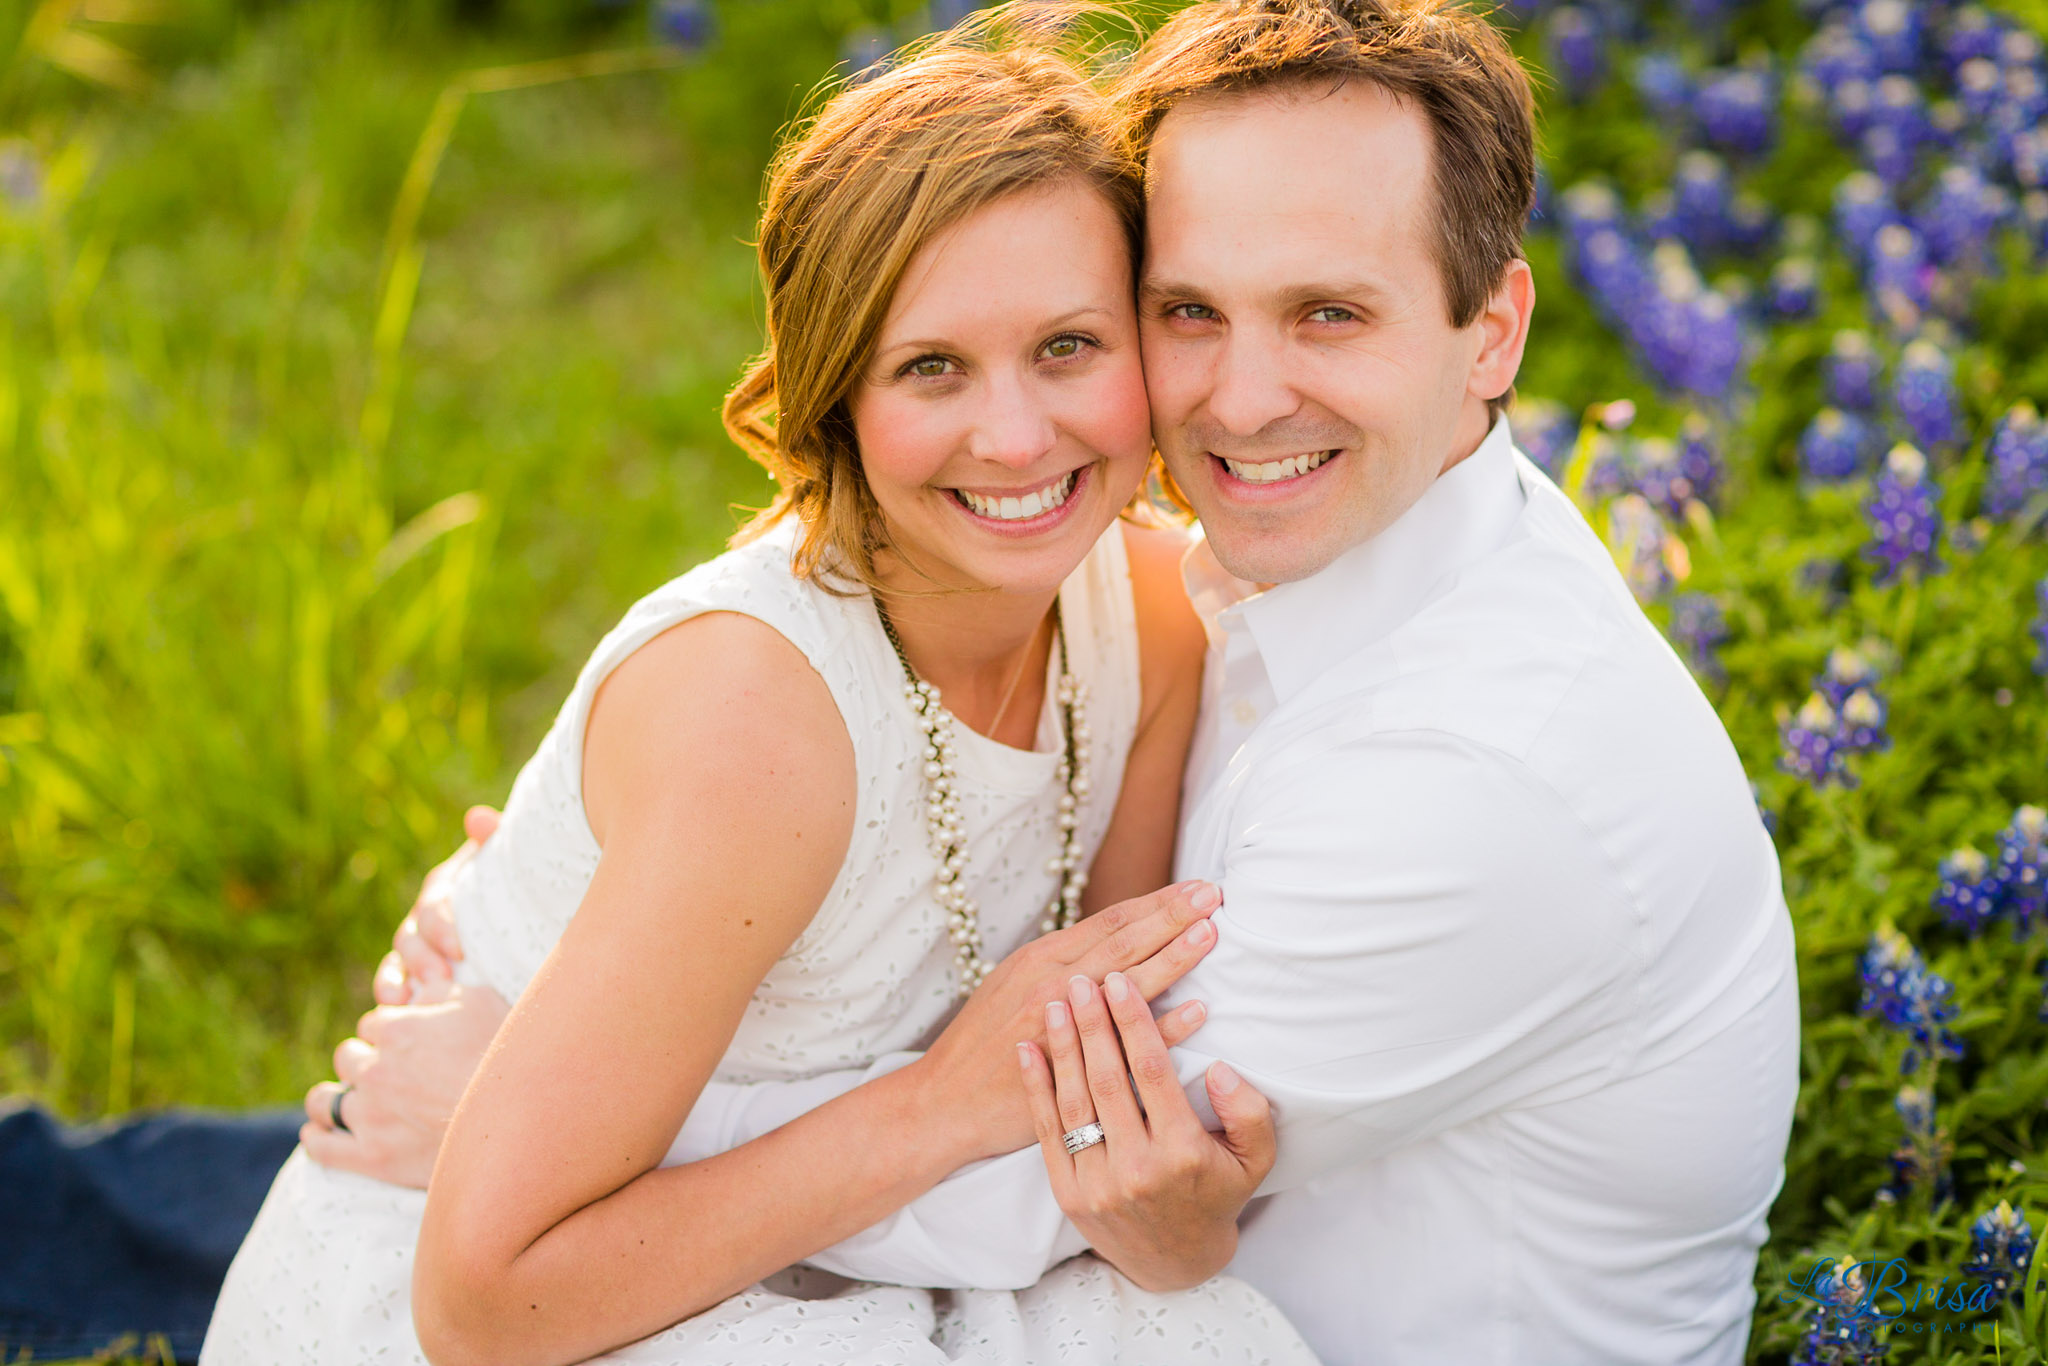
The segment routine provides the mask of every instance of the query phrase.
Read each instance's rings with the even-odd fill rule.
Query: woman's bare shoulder
[[[1206,646],[1204,630],[1189,600],[1181,574],[1181,560],[1198,538],[1192,528],[1172,526],[1142,526],[1127,521],[1119,523],[1123,531],[1138,628],[1145,714],[1149,714],[1162,696],[1176,685],[1198,677]]]
[[[703,612],[658,633],[623,659],[596,690],[585,730],[582,783],[587,817],[601,847],[608,827],[625,808],[665,810],[713,798],[739,807],[761,801],[792,821],[851,828],[855,784],[854,758],[848,726],[829,687],[796,644],[765,621],[738,611]]]

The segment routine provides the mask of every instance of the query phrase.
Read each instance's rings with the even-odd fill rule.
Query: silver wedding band
[[[1070,1155],[1078,1153],[1093,1145],[1104,1142],[1106,1136],[1100,1122],[1092,1122],[1066,1132],[1063,1137],[1066,1150]]]
[[[352,1083],[342,1083],[332,1096],[330,1103],[330,1116],[333,1128],[342,1133],[353,1133],[342,1117],[342,1101],[354,1088]]]

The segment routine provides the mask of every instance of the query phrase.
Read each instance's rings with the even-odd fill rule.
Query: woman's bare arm
[[[1193,535],[1180,529],[1147,528],[1120,521],[1129,563],[1138,625],[1142,696],[1139,724],[1108,830],[1091,868],[1082,906],[1087,913],[1164,885],[1170,877],[1178,823],[1182,776],[1198,710],[1206,638],[1182,584],[1179,563]]]

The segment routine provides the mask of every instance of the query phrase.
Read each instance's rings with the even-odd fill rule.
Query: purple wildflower
[[[1861,1265],[1846,1257],[1829,1267],[1817,1267],[1804,1288],[1813,1301],[1808,1327],[1789,1366],[1870,1366],[1883,1360],[1889,1348],[1876,1340],[1876,1329],[1884,1321],[1877,1312]]]
[[[2001,26],[1988,12],[1976,5],[1969,5],[1954,11],[1943,44],[1943,56],[1952,74],[1973,60],[1995,60],[1998,50]]]
[[[1871,412],[1877,408],[1877,382],[1883,371],[1883,362],[1867,335],[1860,331],[1846,329],[1835,333],[1825,365],[1826,386],[1830,401],[1835,407],[1860,412]]]
[[[1983,514],[1997,521],[2009,521],[2022,514],[2032,502],[2048,494],[2048,426],[2031,403],[2015,404],[1998,423],[1988,444],[1989,477],[1983,500]]]
[[[1519,448],[1554,481],[1561,479],[1572,454],[1578,436],[1578,423],[1575,415],[1562,404],[1545,399],[1517,397],[1510,420],[1513,436]]]
[[[1902,222],[1890,190],[1883,180],[1866,171],[1858,171],[1844,178],[1838,186],[1834,198],[1834,214],[1837,231],[1856,260],[1868,260],[1881,228]]]
[[[1902,223],[1888,223],[1877,231],[1867,261],[1867,283],[1881,310],[1887,317],[1912,319],[1931,302],[1934,279],[1925,244],[1917,232]]]
[[[1939,884],[1931,903],[1950,925],[1975,938],[2004,911],[2003,883],[1991,859],[1974,848],[1964,847],[1954,851],[1939,864]]]
[[[1777,88],[1768,70],[1740,68],[1713,74],[1701,82],[1694,106],[1701,128],[1709,142],[1736,154],[1755,155],[1767,150],[1776,136]]]
[[[1802,49],[1799,59],[1799,70],[1822,91],[1831,95],[1845,81],[1873,81],[1880,73],[1876,56],[1867,42],[1852,29],[1837,18],[1831,18],[1818,28]]]
[[[1781,743],[1780,768],[1822,790],[1832,781],[1844,787],[1855,787],[1858,781],[1845,767],[1846,754],[1839,742],[1839,719],[1836,712],[1818,692],[1810,696],[1795,715],[1781,725]]]
[[[1669,638],[1695,674],[1709,682],[1718,683],[1726,678],[1716,652],[1730,635],[1720,606],[1714,598],[1704,593],[1688,592],[1674,595],[1670,600]]]
[[[1952,361],[1938,345],[1923,338],[1907,344],[1893,377],[1892,406],[1898,418],[1917,444],[1930,449],[1955,445],[1964,435]]]
[[[1680,120],[1690,107],[1694,94],[1693,82],[1684,65],[1675,55],[1652,52],[1638,57],[1633,70],[1633,85],[1649,111],[1670,126]]]
[[[1878,1192],[1881,1201],[1903,1200],[1915,1187],[1928,1190],[1932,1205],[1945,1204],[1954,1194],[1949,1162],[1953,1155],[1953,1144],[1937,1123],[1932,1090],[1928,1087],[1906,1086],[1901,1089],[1893,1102],[1904,1127],[1906,1141],[1891,1153],[1892,1180]]]
[[[1862,995],[1858,1013],[1877,1017],[1912,1040],[1901,1059],[1901,1072],[1914,1074],[1923,1058],[1937,1061],[1962,1057],[1963,1043],[1946,1025],[1957,1015],[1952,984],[1929,969],[1914,946],[1887,921],[1872,936],[1861,963]]]
[[[2016,1304],[2022,1301],[2026,1278],[2036,1244],[2024,1212],[2014,1210],[2008,1202],[2001,1200],[1997,1206],[1979,1217],[1972,1225],[1972,1246],[1963,1266],[1964,1274],[1990,1287],[1998,1304],[2010,1297]]]
[[[1672,577],[1667,564],[1669,534],[1662,517],[1643,495],[1631,493],[1618,498],[1608,507],[1607,542],[1632,592],[1640,602],[1648,602],[1660,597],[1671,585]]]
[[[689,50],[701,49],[711,41],[715,34],[715,15],[705,0],[657,0],[649,9],[649,20],[655,39],[660,43]]]
[[[1867,508],[1873,536],[1864,549],[1865,558],[1879,566],[1873,582],[1881,586],[1892,581],[1909,567],[1925,575],[1942,569],[1935,550],[1943,526],[1938,506],[1939,488],[1927,477],[1925,457],[1913,447],[1902,442],[1891,450]]]
[[[1853,693],[1874,690],[1879,679],[1879,669],[1864,651],[1839,645],[1831,650],[1821,672],[1814,681],[1814,687],[1828,702],[1830,706],[1840,710]]]
[[[1565,5],[1551,12],[1546,29],[1547,46],[1551,65],[1568,95],[1578,99],[1590,94],[1605,77],[1607,66],[1607,38],[1596,10],[1576,5]]]
[[[2017,934],[2029,930],[2038,918],[2048,918],[2048,810],[2030,804],[2017,808],[2009,825],[1998,834],[1997,873],[2003,885],[2004,909],[2012,916]]]
[[[1809,481],[1822,484],[1840,483],[1867,472],[1879,437],[1876,428],[1858,415],[1830,407],[1822,410],[1809,425],[1799,444],[1802,473]]]
[[[1819,268],[1809,256],[1786,257],[1774,267],[1770,279],[1768,296],[1771,312],[1780,319],[1795,320],[1808,318],[1818,309],[1820,285]]]
[[[1940,265],[1981,265],[1987,256],[1993,234],[2011,213],[2010,198],[2002,188],[1988,184],[1973,167],[1953,164],[1943,169],[1932,191],[1915,218],[1933,261]]]
[[[1855,30],[1867,45],[1881,70],[1894,73],[1912,72],[1919,63],[1923,33],[1919,8],[1907,0],[1866,0],[1856,11]]]
[[[1957,69],[1955,78],[1958,98],[1962,108],[1969,117],[1980,122],[1988,120],[2003,100],[2005,86],[2004,75],[1993,61],[1982,57],[1965,62]]]
[[[1838,712],[1838,748],[1845,753],[1856,753],[1889,749],[1891,742],[1885,727],[1888,716],[1888,706],[1879,694],[1869,689],[1858,689],[1844,700]]]

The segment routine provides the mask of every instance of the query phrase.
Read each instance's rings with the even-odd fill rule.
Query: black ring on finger
[[[342,1101],[354,1088],[354,1083],[341,1083],[330,1100],[330,1116],[333,1128],[342,1133],[353,1133],[342,1117]]]

